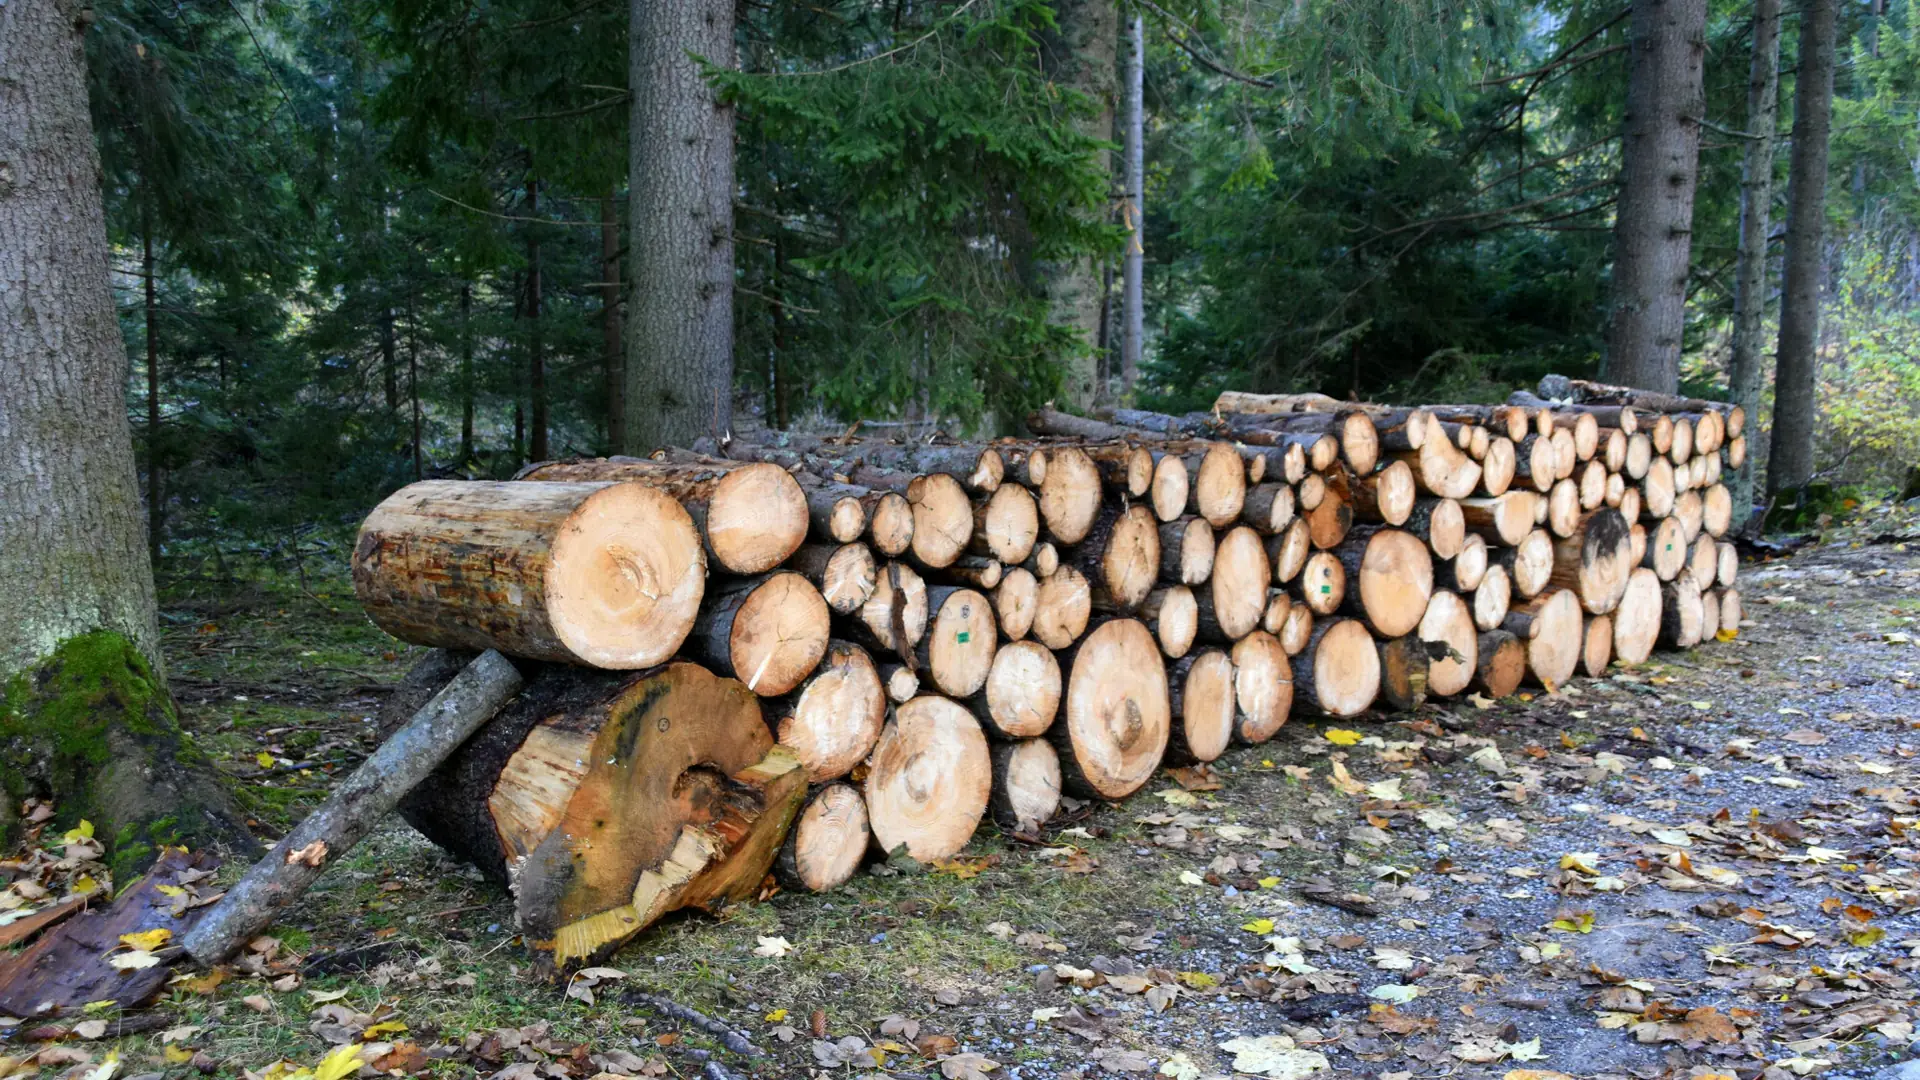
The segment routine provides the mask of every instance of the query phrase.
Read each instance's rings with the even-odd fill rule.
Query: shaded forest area
[[[1493,400],[1549,371],[1602,375],[1630,60],[1628,7],[1594,2],[1272,3],[1244,0],[1129,5],[1001,0],[929,4],[741,4],[733,16],[737,70],[708,69],[734,130],[731,337],[737,425],[837,430],[858,419],[994,434],[1045,401],[1202,409],[1221,388],[1314,390],[1366,400]],[[630,147],[629,8],[616,2],[128,3],[101,3],[85,42],[118,299],[132,369],[127,393],[161,567],[259,552],[290,568],[392,487],[420,476],[504,476],[529,459],[640,448],[624,431],[631,351],[673,317],[655,285],[634,289],[635,200],[648,149]],[[1825,240],[1819,251],[1818,475],[1835,483],[1893,487],[1920,453],[1920,230],[1920,41],[1906,0],[1839,4]],[[1735,342],[1743,171],[1752,167],[1754,3],[1707,9],[1700,150],[1680,372],[1685,392],[1726,398]],[[1778,107],[1768,110],[1765,297],[1778,300],[1802,18],[1777,19]],[[1121,164],[1133,24],[1142,43],[1143,189],[1135,199]],[[1137,218],[1144,264],[1138,379],[1124,356],[1122,261]],[[1751,304],[1770,352],[1776,307]]]

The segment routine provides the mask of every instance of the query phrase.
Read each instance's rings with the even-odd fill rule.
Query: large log
[[[1097,466],[1084,450],[1074,446],[1049,447],[1045,459],[1044,479],[1039,484],[1038,499],[1041,518],[1049,535],[1060,544],[1075,544],[1084,539],[1094,522],[1101,504],[1101,476]],[[1237,473],[1240,465],[1236,455],[1233,463]]]
[[[818,784],[845,776],[869,755],[884,723],[887,705],[886,689],[869,653],[855,644],[833,641],[818,669],[791,698],[771,705],[777,743],[790,749],[806,772],[809,783]]]
[[[1412,633],[1423,616],[1433,589],[1432,555],[1425,543],[1409,532],[1380,526],[1358,527],[1335,553],[1341,561],[1348,585],[1342,611],[1360,619],[1377,635],[1389,639]]]
[[[1060,753],[1064,788],[1081,796],[1115,800],[1133,793],[1151,779],[1168,743],[1171,716],[1166,672],[1157,646],[1146,626],[1133,619],[1115,618],[1090,631],[1061,661],[1069,673],[1064,715],[1049,733]]]
[[[606,955],[668,911],[689,906],[713,910],[753,894],[769,868],[806,791],[804,771],[789,749],[775,746],[758,698],[743,685],[686,662],[635,673],[607,673],[560,665],[542,668],[514,699],[401,803],[404,817],[428,838],[511,888],[516,922],[529,945],[562,967]],[[445,679],[446,660],[439,653],[418,667],[388,700],[385,717],[403,715]]]
[[[1228,641],[1236,641],[1257,627],[1265,609],[1268,582],[1271,578],[1271,567],[1261,537],[1248,526],[1235,526],[1221,539],[1216,550],[1213,572],[1209,581],[1210,610],[1221,632]]]
[[[1236,710],[1235,668],[1228,654],[1217,649],[1206,649],[1173,663],[1169,670],[1171,730],[1165,763],[1176,766],[1216,760],[1226,749],[1234,733]]]
[[[1528,491],[1510,491],[1498,497],[1479,497],[1457,500],[1465,529],[1508,547],[1518,545],[1534,527],[1537,495]]]
[[[717,673],[739,679],[751,690],[762,696],[786,695],[819,665],[829,643],[831,612],[819,591],[801,574],[783,571],[733,582],[716,591],[701,610],[687,644],[688,652],[712,665]]]
[[[1290,484],[1270,481],[1250,487],[1241,512],[1241,520],[1265,535],[1275,535],[1285,530],[1296,518],[1296,498],[1294,489]]]
[[[1372,636],[1362,624],[1353,619],[1329,619],[1316,623],[1308,644],[1294,666],[1295,701],[1328,716],[1341,717],[1356,715],[1371,707],[1380,690],[1381,673],[1379,656]]]
[[[992,495],[974,505],[974,522],[969,549],[977,554],[988,555],[1008,565],[1017,565],[1028,558],[1038,540],[1040,525],[1038,507],[1033,495],[1026,487],[1016,484],[1002,484]]]
[[[870,824],[877,848],[889,855],[901,850],[921,863],[947,858],[959,852],[970,840],[988,806],[992,783],[991,750],[978,722],[964,706],[940,696],[922,696],[896,707],[874,750],[864,788]]]
[[[870,845],[871,836],[864,798],[857,787],[846,783],[832,783],[818,789],[797,816],[774,864],[776,876],[789,888],[823,893],[843,885],[857,873]]]
[[[997,650],[997,627],[989,598],[975,590],[950,586],[935,586],[927,588],[927,602],[932,622],[928,632],[916,648],[917,669],[921,672],[923,685],[929,685],[942,694],[956,698],[965,698],[984,688]]]
[[[1428,691],[1439,696],[1453,696],[1467,689],[1477,668],[1477,647],[1479,632],[1468,604],[1457,594],[1444,590],[1435,590],[1430,599],[1418,629],[1419,640],[1429,644]]]
[[[1233,731],[1235,740],[1250,746],[1268,741],[1286,724],[1295,694],[1290,659],[1278,639],[1263,630],[1255,630],[1234,644],[1231,655],[1234,674],[1233,683],[1237,713]]]
[[[1516,607],[1515,611],[1530,616],[1534,625],[1534,634],[1527,644],[1529,674],[1541,685],[1550,690],[1557,689],[1573,676],[1581,658],[1584,642],[1584,622],[1579,601],[1571,590],[1553,589]]]
[[[625,481],[642,484],[678,500],[691,516],[711,558],[719,566],[738,575],[764,573],[785,560],[807,537],[811,517],[806,494],[794,477],[778,465],[709,459],[685,463],[618,457],[539,463],[523,468],[515,479],[534,481],[583,482]]]
[[[691,630],[705,590],[705,562],[693,520],[672,496],[639,484],[427,481],[405,487],[380,503],[361,526],[351,567],[357,595],[372,621],[389,634],[415,644],[479,650],[493,647],[514,656],[623,669],[648,667],[675,654]]]
[[[197,923],[180,943],[195,960],[209,966],[223,961],[264,930],[338,858],[371,833],[402,799],[487,721],[525,684],[521,673],[502,655],[489,649],[471,661],[375,750],[317,809],[288,833]]]
[[[1061,800],[1062,782],[1059,754],[1046,739],[1031,738],[1015,742],[994,744],[991,749],[992,785],[989,807],[992,817],[998,824],[1021,833],[1032,835],[1057,812]]]
[[[968,702],[988,733],[1004,740],[1018,740],[1042,735],[1053,724],[1062,698],[1063,684],[1062,673],[1053,652],[1037,642],[1021,641],[1007,644],[996,653],[984,687]]]
[[[1594,615],[1612,612],[1626,588],[1628,577],[1632,569],[1631,538],[1627,522],[1615,509],[1603,508],[1585,515],[1577,524],[1572,537],[1555,541],[1550,584],[1574,590],[1585,610]]]
[[[1144,601],[1159,577],[1162,563],[1161,527],[1146,506],[1109,504],[1103,509],[1083,541],[1063,553],[1063,558],[1081,572],[1123,610],[1133,610]]]
[[[1085,632],[1092,610],[1092,598],[1090,584],[1084,576],[1070,566],[1062,566],[1053,574],[1041,580],[1036,594],[1034,615],[1030,633],[1042,644],[1057,651],[1068,648]]]
[[[1451,559],[1463,549],[1468,535],[1462,510],[1457,500],[1446,498],[1423,498],[1418,500],[1410,512],[1404,528],[1427,544],[1435,559]]]

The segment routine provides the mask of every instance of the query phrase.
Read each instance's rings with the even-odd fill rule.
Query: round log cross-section
[[[1271,567],[1264,545],[1258,533],[1248,526],[1236,526],[1221,539],[1216,550],[1213,573],[1209,584],[1213,613],[1225,638],[1236,641],[1257,627],[1264,612]]]
[[[1182,765],[1215,760],[1224,752],[1234,733],[1236,710],[1235,668],[1228,654],[1216,649],[1207,649],[1172,664],[1169,675],[1172,728],[1165,762],[1171,765]]]
[[[1217,528],[1226,528],[1240,516],[1246,496],[1246,468],[1237,450],[1229,443],[1217,442],[1208,445],[1207,449],[1189,460],[1193,475],[1188,508]]]
[[[879,650],[911,660],[913,650],[925,634],[929,616],[927,589],[923,580],[911,567],[896,561],[879,568],[872,594],[859,611],[859,624]]]
[[[870,831],[864,796],[851,784],[837,783],[819,789],[800,812],[775,863],[776,874],[788,887],[823,893],[846,883],[856,874],[870,845]]]
[[[869,754],[885,720],[887,701],[884,685],[869,654],[859,646],[844,642],[833,642],[824,661],[793,699],[774,725],[778,742],[792,750],[807,773],[809,782],[817,784],[847,775]]]
[[[1032,627],[1035,615],[1039,583],[1031,571],[1022,566],[1014,566],[1005,570],[1000,584],[994,589],[993,598],[996,616],[1002,634],[1010,640],[1017,641],[1026,637]]]
[[[713,665],[716,671],[738,678],[751,690],[765,697],[789,693],[818,666],[827,649],[831,611],[814,585],[797,573],[779,572],[755,579],[746,579],[716,593],[701,612],[688,643],[691,651]]]
[[[1065,544],[1076,544],[1086,537],[1098,513],[1101,502],[1102,481],[1098,467],[1084,450],[1072,446],[1050,447],[1046,457],[1045,479],[1039,484],[1039,510],[1047,531],[1055,541]]]
[[[1042,644],[1051,649],[1060,650],[1069,647],[1085,630],[1091,616],[1092,600],[1091,588],[1085,576],[1070,566],[1062,566],[1056,572],[1042,580],[1037,590],[1031,634]]]
[[[361,527],[352,562],[356,593],[376,626],[413,644],[474,649],[498,648],[511,655],[618,669],[645,668],[671,657],[689,635],[705,591],[705,564],[694,522],[674,498],[640,484],[425,481],[401,489],[378,505]]]
[[[1278,639],[1265,631],[1256,630],[1235,643],[1231,655],[1234,673],[1234,695],[1238,713],[1233,733],[1236,740],[1253,746],[1268,741],[1284,726],[1290,714],[1294,691],[1290,659]]]
[[[1151,778],[1168,744],[1171,717],[1167,678],[1158,646],[1145,626],[1134,619],[1115,618],[1101,624],[1076,645],[1068,661],[1068,679],[1064,718],[1050,733],[1059,748],[1065,788],[1086,797],[1116,800],[1135,792]]]
[[[1029,738],[1044,734],[1054,721],[1062,698],[1062,674],[1053,652],[1036,641],[1009,642],[996,653],[984,689],[974,700],[974,712],[993,735],[1010,740]]]
[[[1527,642],[1529,673],[1543,686],[1550,690],[1558,688],[1574,675],[1583,652],[1585,627],[1579,600],[1571,590],[1554,589],[1528,602],[1522,610],[1531,615],[1537,628],[1531,640]]]
[[[1336,551],[1345,569],[1348,583],[1345,606],[1351,614],[1363,618],[1374,633],[1389,639],[1413,632],[1425,614],[1433,586],[1432,556],[1429,547],[1413,534],[1395,528],[1370,528],[1357,532]]]
[[[1021,833],[1032,834],[1055,814],[1061,801],[1062,777],[1059,756],[1053,745],[1044,739],[1031,738],[1014,742],[994,744],[991,749],[992,772],[991,815],[998,824]]]
[[[619,457],[533,464],[516,478],[524,481],[623,481],[644,484],[677,500],[688,510],[716,565],[743,576],[766,572],[784,561],[806,539],[810,517],[806,493],[797,480],[781,466],[764,462],[743,463],[711,458],[689,463]]]
[[[1477,666],[1477,645],[1479,632],[1467,603],[1455,593],[1437,589],[1432,595],[1418,630],[1420,640],[1429,644],[1428,691],[1434,695],[1451,696],[1463,692],[1470,685]]]
[[[1294,668],[1296,699],[1328,716],[1342,717],[1356,715],[1370,707],[1379,693],[1381,682],[1380,660],[1373,637],[1359,621],[1351,619],[1330,619],[1317,623],[1307,646]]]
[[[979,553],[989,555],[1008,565],[1014,565],[1026,561],[1039,537],[1039,514],[1037,504],[1031,492],[1022,485],[1003,484],[974,508],[974,527],[971,547]]]
[[[927,589],[928,605],[933,615],[930,630],[918,647],[918,666],[939,692],[957,698],[965,698],[980,690],[986,684],[997,646],[997,629],[991,604],[986,596],[973,590],[949,586],[936,586]]]
[[[949,566],[965,551],[972,537],[974,524],[973,506],[965,488],[960,481],[945,473],[932,473],[913,479],[905,493],[913,514],[912,555],[923,565],[934,568]]]
[[[987,808],[993,781],[989,746],[978,722],[965,707],[945,698],[923,695],[896,708],[873,753],[865,787],[869,819],[875,841],[888,854],[903,848],[912,858],[924,862],[951,857],[967,845]]]

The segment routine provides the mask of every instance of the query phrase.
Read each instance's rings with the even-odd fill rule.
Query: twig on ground
[[[663,1015],[692,1025],[719,1039],[731,1052],[749,1057],[758,1057],[763,1053],[741,1033],[724,1023],[663,996],[639,990],[628,990],[621,996],[628,1002],[640,1005]]]

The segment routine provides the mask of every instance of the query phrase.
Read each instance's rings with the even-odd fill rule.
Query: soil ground
[[[383,1068],[436,1076],[587,1077],[595,1075],[1063,1077],[1248,1075],[1410,1077],[1873,1075],[1908,1058],[1913,1040],[1920,876],[1909,832],[1919,819],[1920,552],[1891,535],[1915,530],[1886,511],[1790,558],[1741,568],[1748,620],[1734,639],[1498,702],[1457,699],[1337,724],[1299,715],[1268,745],[1230,750],[1209,776],[1161,777],[1125,804],[1078,806],[1028,843],[985,826],[964,858],[935,869],[879,867],[831,895],[780,894],[717,918],[671,919],[565,992],[530,977],[503,894],[396,822],[337,864],[262,952],[218,986],[180,982],[155,1006],[171,1032],[62,1044],[96,1063],[118,1050],[121,1074],[266,1076],[275,1061],[312,1066],[338,1042],[372,1041]],[[343,574],[308,567],[304,585],[266,574],[247,582],[175,581],[164,598],[169,671],[191,727],[233,780],[265,838],[288,827],[373,745],[371,716],[414,655],[362,619]],[[762,1054],[734,1054],[708,1032],[642,1003],[635,991],[661,995],[741,1031]],[[0,1026],[0,1066],[33,1050]]]

